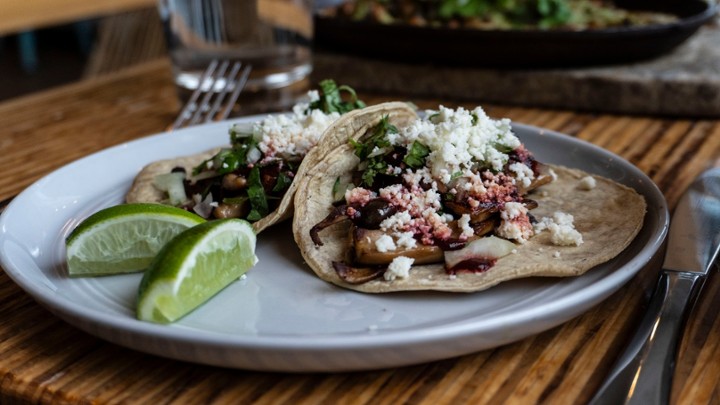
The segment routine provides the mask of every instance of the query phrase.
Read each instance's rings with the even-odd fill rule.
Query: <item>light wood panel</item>
[[[3,0],[0,10],[0,35],[67,23],[146,7],[156,7],[156,0]]]

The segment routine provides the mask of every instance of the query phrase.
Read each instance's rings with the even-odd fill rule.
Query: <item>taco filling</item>
[[[318,142],[325,129],[345,113],[366,106],[348,86],[337,86],[331,79],[320,82],[320,91],[310,91],[306,101],[296,104],[291,114],[271,115],[249,127],[245,124],[234,124],[229,130],[231,145],[213,152],[175,160],[158,162],[145,168],[136,181],[126,200],[130,202],[159,202],[183,208],[210,219],[241,218],[254,222],[264,219],[283,205],[286,194],[292,194],[291,186],[299,171],[304,158]]]
[[[553,232],[553,244],[578,246],[583,243],[582,236],[573,226],[572,215],[559,212],[552,218],[535,219],[531,212],[539,204],[528,196],[530,192],[553,181],[554,173],[549,167],[537,161],[512,132],[509,119],[493,120],[479,107],[471,111],[461,108],[456,110],[440,107],[438,111],[428,111],[426,117],[401,128],[392,125],[385,116],[366,137],[350,140],[354,155],[360,160],[353,171],[337,178],[333,190],[337,203],[328,216],[310,229],[310,236],[317,247],[323,245],[321,232],[332,225],[347,221],[351,223],[349,234],[351,255],[345,260],[332,262],[334,269],[343,281],[350,284],[363,283],[379,278],[389,281],[408,277],[410,268],[419,264],[442,263],[448,275],[484,272],[493,267],[498,259],[511,254],[537,233],[547,229]]]

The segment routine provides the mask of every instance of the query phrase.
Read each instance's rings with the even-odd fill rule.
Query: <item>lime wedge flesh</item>
[[[87,276],[108,275],[141,271],[148,267],[154,257],[166,243],[181,232],[191,227],[206,222],[202,217],[174,207],[157,204],[148,204],[141,203],[114,206],[101,210],[84,220],[68,237],[66,241],[68,269],[70,276]]]
[[[145,273],[141,282],[138,295],[137,317],[141,320],[159,323],[170,323],[184,316],[205,302],[247,272],[258,261],[255,254],[256,236],[251,225],[246,221],[238,219],[226,219],[204,223],[183,232],[169,242],[157,255]]]

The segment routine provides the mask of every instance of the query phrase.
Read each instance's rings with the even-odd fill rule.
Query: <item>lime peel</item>
[[[169,242],[157,255],[144,275],[139,288],[137,312],[138,319],[160,323],[173,322],[189,313],[245,274],[258,260],[255,254],[256,236],[250,224],[246,221],[238,219],[227,219],[204,223],[183,232]]]
[[[70,276],[82,276],[107,275],[140,271],[145,269],[159,250],[171,239],[182,231],[206,221],[201,217],[178,208],[156,204],[139,203],[114,206],[99,211],[89,217],[76,227],[66,239],[68,271]]]

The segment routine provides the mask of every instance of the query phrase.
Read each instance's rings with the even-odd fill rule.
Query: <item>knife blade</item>
[[[589,403],[594,405],[607,404],[668,404],[678,344],[689,310],[699,296],[702,286],[720,251],[720,168],[713,168],[704,172],[694,181],[680,199],[671,220],[664,262],[658,281],[645,313],[633,337],[614,365],[605,381]]]

